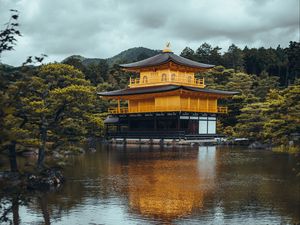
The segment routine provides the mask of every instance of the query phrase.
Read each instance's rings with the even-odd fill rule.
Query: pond
[[[65,170],[67,181],[59,190],[46,193],[16,194],[11,196],[4,193],[0,199],[0,212],[3,217],[4,208],[12,209],[6,214],[8,225],[10,221],[16,224],[132,224],[292,224],[300,222],[300,183],[293,170],[297,163],[295,156],[259,150],[250,150],[240,147],[204,146],[185,147],[135,146],[99,145],[96,152],[90,152],[84,155],[69,158],[70,165]]]

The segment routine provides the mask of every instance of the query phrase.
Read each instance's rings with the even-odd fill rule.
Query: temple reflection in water
[[[145,216],[163,219],[173,219],[191,214],[194,210],[202,208],[205,196],[210,194],[214,187],[215,169],[215,146],[210,147],[199,147],[198,157],[184,157],[171,160],[163,157],[154,161],[150,160],[137,161],[129,161],[128,166],[128,176],[129,182],[128,189],[129,205],[132,210]],[[183,154],[179,152],[178,154]]]

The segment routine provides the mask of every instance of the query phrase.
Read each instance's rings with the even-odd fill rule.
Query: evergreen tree
[[[288,48],[287,47],[286,52],[288,59],[288,65],[289,69],[288,70],[289,74],[287,77],[287,84],[292,83],[295,79],[299,78],[300,74],[300,42],[290,42],[290,44]]]
[[[8,146],[10,162],[11,171],[14,172],[18,171],[18,168],[16,158],[16,150],[15,148],[17,140],[17,135],[20,130],[18,129],[13,129],[13,127],[21,128],[19,124],[12,127],[13,120],[16,123],[20,121],[14,115],[15,107],[10,103],[11,97],[8,93],[7,89],[9,84],[15,77],[6,72],[4,66],[0,65],[0,128],[1,126],[0,135],[0,150],[4,150],[6,146]],[[0,62],[1,64],[1,57],[2,53],[6,51],[10,51],[14,50],[14,46],[17,41],[16,36],[22,36],[18,28],[19,24],[18,22],[19,14],[17,10],[11,9],[11,17],[6,25],[5,29],[0,31]],[[9,118],[12,123],[7,123]],[[12,132],[7,132],[9,130]]]
[[[39,146],[39,155],[37,164],[38,168],[42,168],[44,164],[45,152],[47,147],[46,143],[55,143],[49,148],[58,148],[60,145],[67,144],[67,147],[73,147],[73,143],[77,143],[83,140],[87,136],[93,134],[89,129],[89,125],[93,124],[101,132],[103,123],[100,117],[97,117],[97,104],[96,89],[90,85],[90,82],[84,79],[83,73],[71,66],[62,64],[50,64],[38,68],[37,72],[26,81],[27,89],[21,99],[23,105],[23,109],[28,120],[25,126],[34,133]]]
[[[230,68],[236,69],[234,70],[236,71],[242,71],[244,66],[244,54],[242,50],[235,45],[233,43],[231,46],[229,46],[228,50],[225,54],[224,52],[223,58],[225,67]]]
[[[82,60],[77,57],[73,57],[73,56],[71,57],[66,58],[68,59],[63,60],[63,63],[69,65],[70,65],[84,73],[86,73],[87,68],[86,68],[82,62]]]
[[[195,54],[197,61],[204,63],[213,63],[210,60],[210,56],[213,49],[212,50],[212,46],[207,43],[203,43],[196,51],[196,56]]]
[[[185,47],[182,51],[180,55],[181,56],[188,59],[195,60],[195,54],[194,50],[189,47]]]
[[[291,133],[300,133],[300,83],[298,80],[295,85],[290,86],[282,91],[274,90],[270,92],[268,96],[266,101],[269,107],[265,114],[268,119],[264,125],[264,132],[265,138],[270,140],[276,144],[287,144],[291,139]]]
[[[246,137],[252,140],[264,140],[264,137],[263,128],[266,120],[264,116],[264,110],[265,112],[268,108],[267,104],[263,102],[257,102],[249,104],[245,105],[240,111],[242,112],[237,117],[238,122],[235,127],[235,135],[241,137]]]
[[[269,76],[267,72],[263,71],[259,76],[256,76],[254,77],[253,92],[260,100],[264,100],[270,90],[278,88],[279,84],[278,82],[279,78],[280,77],[270,76]]]
[[[196,51],[195,58],[198,61],[204,63],[218,65],[223,65],[222,61],[222,57],[220,51],[222,49],[217,46],[213,48],[212,46],[207,43],[203,43]]]

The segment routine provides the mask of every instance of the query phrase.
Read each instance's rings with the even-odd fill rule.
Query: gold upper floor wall
[[[214,113],[227,113],[227,107],[219,107],[217,101],[217,96],[190,96],[183,94],[181,95],[175,95],[155,96],[151,97],[146,95],[144,99],[128,99],[126,107],[120,107],[120,104],[118,104],[118,107],[109,109],[109,113],[113,114],[126,113],[137,113],[160,112],[175,112],[179,111],[186,112],[191,112]]]
[[[188,71],[182,71],[170,69],[159,69],[161,70],[151,71],[141,71],[140,74],[139,78],[130,78],[129,87],[133,88],[134,87],[142,87],[160,85],[174,84],[177,85],[191,86],[200,88],[204,88],[205,86],[204,80],[203,78],[199,79],[196,79],[195,76],[194,72]]]

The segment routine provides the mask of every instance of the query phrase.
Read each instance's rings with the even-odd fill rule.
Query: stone
[[[84,148],[79,148],[78,151],[80,154],[84,154],[85,152]]]
[[[34,157],[38,155],[38,149],[30,148],[27,149],[21,152],[21,155],[27,157]]]
[[[89,148],[89,151],[94,153],[95,151],[96,153],[96,149],[94,148]]]
[[[46,169],[39,174],[29,174],[27,178],[27,187],[28,189],[39,190],[47,190],[52,188],[59,187],[64,181],[64,177],[61,170],[60,170],[56,168],[49,168],[51,169]]]
[[[54,158],[58,159],[63,158],[63,155],[56,151],[54,151],[52,155]]]
[[[21,174],[17,172],[12,172],[8,171],[0,172],[0,188],[2,189],[21,188],[26,188],[32,190],[48,190],[58,188],[64,181],[65,180],[62,172],[59,168],[50,168],[44,170],[40,173],[36,174],[30,173],[25,174]]]
[[[248,146],[248,148],[253,149],[265,149],[267,146],[266,145],[261,143],[262,142],[256,141],[252,143]]]
[[[27,162],[23,165],[26,167],[34,167],[35,165],[33,163]]]

